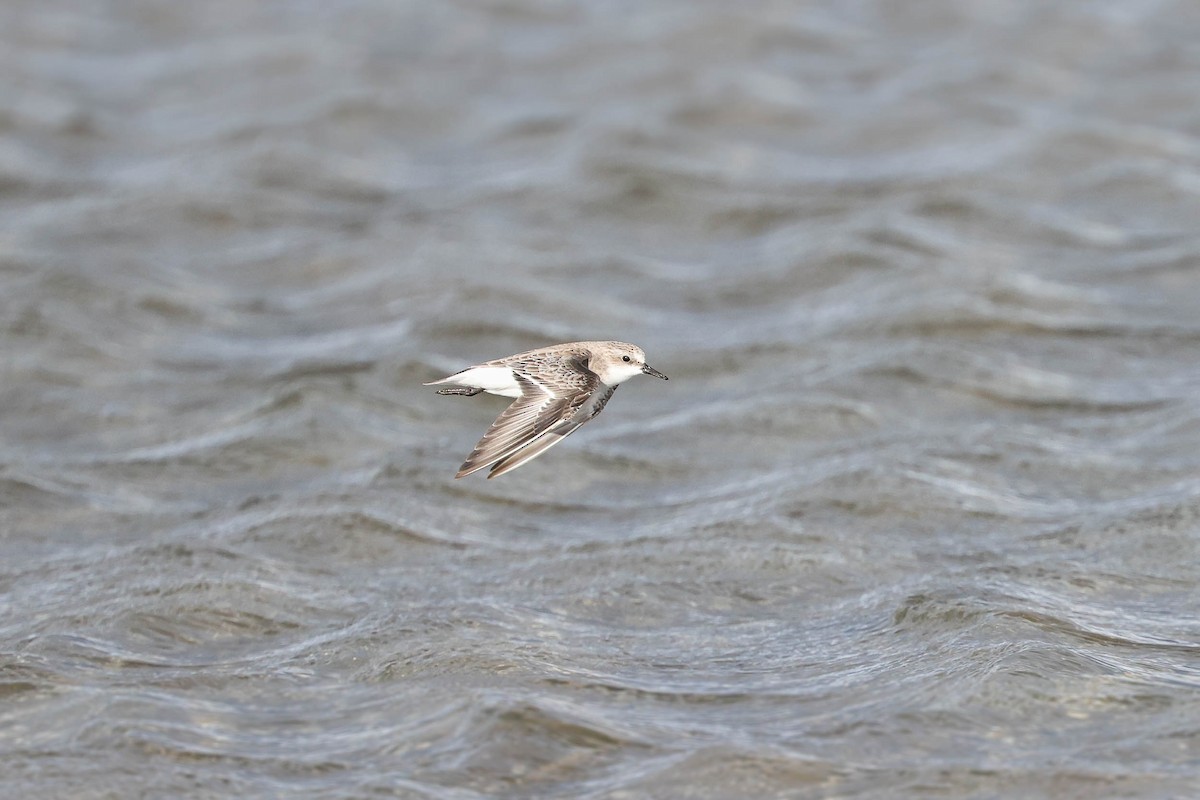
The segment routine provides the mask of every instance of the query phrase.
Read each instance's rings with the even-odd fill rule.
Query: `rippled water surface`
[[[1200,5],[1193,2],[589,2],[14,2],[0,10],[0,791],[5,797],[801,798],[1190,797],[1200,784]],[[633,340],[672,381],[631,380],[596,421],[549,454],[496,481],[452,476],[504,399],[440,397],[420,383],[478,361],[549,343],[594,338]]]

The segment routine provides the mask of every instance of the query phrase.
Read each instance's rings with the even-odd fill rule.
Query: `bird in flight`
[[[490,466],[488,478],[494,478],[521,466],[544,452],[600,413],[620,383],[642,373],[668,380],[667,376],[646,364],[643,349],[631,344],[612,341],[583,341],[545,347],[474,365],[447,377],[424,385],[451,385],[438,390],[438,394],[472,396],[484,392],[517,399],[495,419],[454,477],[460,478]]]

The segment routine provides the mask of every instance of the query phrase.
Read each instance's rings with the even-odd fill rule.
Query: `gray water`
[[[1193,2],[604,2],[59,2],[9,0],[0,19],[0,796],[64,798],[360,797],[471,798],[1196,797],[1200,782],[1200,5]],[[545,456],[496,481],[452,476],[504,399],[439,397],[421,383],[479,361],[550,343],[595,337],[634,341],[672,381],[631,380],[597,420]]]

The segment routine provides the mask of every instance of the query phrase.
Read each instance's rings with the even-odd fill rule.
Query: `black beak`
[[[642,370],[643,373],[665,380],[669,380],[668,377],[657,370],[647,365],[643,365]]]

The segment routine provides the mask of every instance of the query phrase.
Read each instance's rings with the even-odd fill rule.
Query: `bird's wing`
[[[504,474],[535,458],[565,438],[599,413],[618,387],[607,387],[587,414],[574,413],[566,419],[495,462],[487,477],[491,479]]]
[[[455,477],[463,477],[508,457],[546,434],[557,425],[570,420],[599,386],[599,378],[580,364],[565,362],[557,365],[542,361],[531,365],[513,365],[516,379],[522,393],[492,424],[463,464]]]

